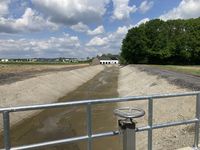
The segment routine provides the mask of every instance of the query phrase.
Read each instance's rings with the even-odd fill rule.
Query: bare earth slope
[[[11,84],[1,85],[0,88],[0,107],[16,106],[23,105],[27,105],[56,102],[59,98],[64,96],[69,92],[73,91],[74,90],[79,86],[86,82],[92,78],[98,73],[104,69],[104,66],[100,65],[96,66],[93,66],[67,71],[54,72],[39,76],[21,81],[15,82]],[[37,112],[35,111],[29,111],[26,113],[21,112],[19,113],[11,113],[11,125],[18,122],[24,118],[28,117]],[[0,132],[2,125],[2,121],[0,121]]]
[[[118,86],[118,91],[120,96],[123,97],[127,96],[148,95],[162,93],[172,93],[190,91],[189,89],[183,88],[169,83],[165,78],[161,78],[159,74],[154,73],[154,75],[141,70],[134,66],[129,65],[121,68],[119,77]],[[153,120],[154,124],[157,123],[162,123],[171,121],[175,121],[194,118],[195,110],[195,97],[181,97],[177,98],[170,98],[163,100],[154,100],[154,109]],[[169,150],[173,150],[175,149],[193,145],[193,139],[194,135],[193,130],[193,126],[189,125],[184,125],[182,126],[172,127],[168,128],[158,129],[153,131],[153,150],[162,150],[160,149]],[[139,150],[143,150],[147,149],[147,132],[137,133],[137,146]],[[128,106],[132,106],[142,108],[147,112],[147,101],[141,101],[138,102],[119,103],[119,107]],[[139,119],[137,126],[142,126],[147,125],[147,113],[143,118]]]
[[[41,75],[47,74],[53,72],[63,71],[67,71],[75,69],[83,68],[88,66],[88,64],[84,64],[62,65],[21,65],[9,64],[11,65],[0,64],[0,85],[9,84],[13,83],[14,82],[21,81],[30,78],[35,77]]]

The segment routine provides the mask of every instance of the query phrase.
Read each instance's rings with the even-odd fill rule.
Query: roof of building
[[[106,56],[108,55],[103,55],[97,58],[100,60],[119,60],[119,56],[118,55]]]

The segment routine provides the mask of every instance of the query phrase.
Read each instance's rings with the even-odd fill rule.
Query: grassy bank
[[[185,66],[171,65],[152,65],[153,67],[157,67],[161,69],[169,70],[183,73],[195,75],[200,76],[200,66]]]

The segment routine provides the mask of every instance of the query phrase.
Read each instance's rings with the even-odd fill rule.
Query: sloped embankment
[[[120,69],[118,84],[118,92],[121,97],[130,96],[147,95],[165,93],[172,93],[189,91],[188,89],[182,88],[178,86],[171,84],[166,80],[157,75],[151,75],[145,72],[140,70],[133,66],[129,65],[124,67]],[[195,113],[195,97],[181,97],[177,98],[171,98],[160,100],[155,100],[154,102],[153,123],[162,123],[187,119],[193,118]],[[172,150],[183,147],[188,146],[192,146],[194,137],[193,126],[189,125],[182,125],[184,126],[179,126],[167,128],[159,129],[153,131],[153,149],[156,150],[164,149],[167,150]],[[134,102],[118,103],[119,107],[128,106],[132,106],[141,108],[145,110],[146,114],[143,118],[139,119],[137,126],[146,126],[148,118],[147,101],[140,101],[138,102]],[[146,132],[142,132],[137,134],[137,149],[142,150],[147,148],[147,136]]]
[[[98,73],[104,69],[104,66],[100,65],[98,66],[92,66],[79,69],[71,70],[72,71],[55,72],[45,75],[36,77],[6,85],[0,86],[0,107],[16,106],[23,105],[38,104],[56,102],[59,98],[64,96],[68,93],[74,90],[81,85],[91,79]],[[16,123],[24,119],[24,118],[32,116],[37,111],[29,111],[25,113],[22,112],[18,113],[11,113],[11,125]],[[0,121],[0,132],[2,128],[2,121]]]

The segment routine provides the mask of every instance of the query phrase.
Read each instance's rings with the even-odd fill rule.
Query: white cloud
[[[140,4],[139,9],[142,13],[146,13],[148,11],[153,7],[154,3],[153,1],[149,1],[149,2],[146,0],[144,1]]]
[[[160,16],[160,19],[166,20],[173,19],[182,19],[195,18],[200,17],[200,0],[182,0],[179,5],[166,13]]]
[[[96,29],[92,30],[88,30],[88,34],[91,35],[96,35],[104,33],[105,31],[104,27],[101,25],[102,26],[98,26]]]
[[[86,45],[87,46],[103,46],[107,44],[108,42],[106,36],[105,38],[95,37],[91,39]]]
[[[51,21],[55,23],[67,25],[74,25],[80,22],[84,23],[85,24],[93,22],[97,22],[103,18],[101,17],[105,14],[106,10],[106,6],[109,2],[110,0],[84,0],[32,0],[32,2],[46,17],[50,18]]]
[[[140,26],[140,25],[145,23],[151,20],[149,18],[145,18],[141,20],[136,24],[133,26],[136,27]]]
[[[8,5],[10,2],[10,0],[0,0],[0,17],[8,14],[9,10]]]
[[[57,27],[56,25],[52,23],[47,20],[45,20],[35,11],[30,8],[27,8],[24,13],[21,17],[21,18],[16,19],[10,18],[5,18],[1,17],[0,20],[0,32],[9,33],[28,32],[26,31],[32,32],[36,31],[40,31],[45,28],[47,28],[56,29]]]
[[[116,34],[121,35],[125,35],[128,31],[130,28],[131,27],[124,26],[122,27],[118,27],[117,32],[116,30]]]
[[[10,40],[2,39],[0,41],[0,48],[1,46],[0,52],[0,56],[3,57],[11,57],[9,58],[16,57],[59,57],[63,56],[68,57],[74,57],[79,54],[83,55],[81,51],[79,51],[80,46],[80,42],[79,38],[75,36],[71,36],[67,34],[65,34],[61,37],[52,37],[48,39],[41,40],[35,39],[21,39],[17,40],[9,39]]]
[[[137,9],[135,5],[131,6],[129,6],[129,0],[113,0],[114,10],[112,18],[115,19],[120,20],[127,19],[129,18],[131,13],[134,13]]]
[[[72,24],[71,29],[75,30],[73,31],[82,32],[87,32],[89,29],[89,27],[81,22],[77,23],[79,24],[73,25]]]
[[[96,55],[102,53],[100,54],[106,53],[110,53],[117,54],[119,53],[122,41],[128,31],[131,27],[132,26],[121,26],[123,27],[118,27],[115,32],[105,34],[105,35],[95,37],[90,40],[86,45],[85,49],[92,50]]]
[[[80,22],[78,24],[74,25],[71,26],[71,29],[78,32],[83,32],[89,35],[94,35],[92,36],[102,34],[105,32],[104,26],[103,28],[103,25],[101,25],[97,27],[93,30],[90,30],[88,26]]]

